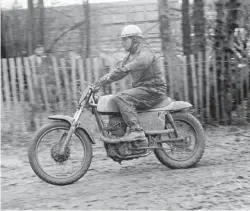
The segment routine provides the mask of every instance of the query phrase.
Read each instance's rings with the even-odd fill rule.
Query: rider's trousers
[[[125,123],[129,126],[132,131],[142,130],[142,128],[138,119],[137,111],[135,110],[149,109],[161,102],[166,98],[166,91],[165,87],[145,87],[142,86],[134,88],[122,92],[116,95],[113,99],[119,109]]]

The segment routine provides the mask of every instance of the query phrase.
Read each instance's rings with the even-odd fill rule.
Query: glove
[[[100,89],[101,85],[99,81],[96,82],[92,84],[92,89],[94,93],[98,92]]]
[[[92,85],[93,92],[98,92],[101,86],[107,83],[108,83],[109,79],[110,79],[108,75],[106,75],[104,76],[97,81]]]

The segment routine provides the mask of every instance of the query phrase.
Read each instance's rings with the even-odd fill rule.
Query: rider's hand
[[[98,92],[101,86],[107,83],[108,83],[108,82],[110,78],[108,74],[102,77],[92,85],[93,92]]]
[[[93,85],[92,83],[92,88],[93,92],[98,92],[100,90],[101,84],[98,80],[97,83],[96,81]]]

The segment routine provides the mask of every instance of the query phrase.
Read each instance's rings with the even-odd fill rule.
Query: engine
[[[120,137],[124,136],[124,135],[126,131],[127,126],[120,114],[115,114],[117,115],[111,115],[109,116],[109,120],[107,128],[106,128],[109,133],[113,136]]]
[[[109,121],[107,126],[106,129],[108,131],[110,138],[115,137],[120,137],[124,136],[126,132],[127,126],[120,114],[116,114],[114,115],[110,115],[109,117]],[[131,154],[130,150],[128,148],[128,144],[126,143],[117,143],[115,144],[105,144],[105,147],[108,154],[114,161],[116,161],[120,162],[121,160],[121,156],[125,156]]]

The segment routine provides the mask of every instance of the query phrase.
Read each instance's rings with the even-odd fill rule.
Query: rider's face
[[[131,37],[123,37],[122,40],[122,44],[125,50],[127,51],[131,48],[132,42],[132,41]]]

